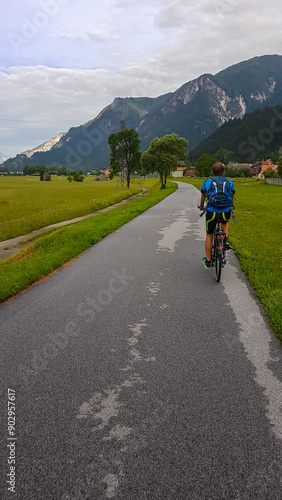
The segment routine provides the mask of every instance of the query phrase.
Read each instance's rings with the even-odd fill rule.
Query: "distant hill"
[[[109,166],[109,158],[110,152],[108,144],[108,136],[112,133],[120,130],[121,121],[124,120],[127,128],[132,128],[136,129],[143,117],[156,107],[166,100],[169,94],[155,98],[117,98],[108,106],[101,111],[97,117],[80,126],[71,128],[67,133],[61,133],[56,137],[35,148],[33,150],[22,153],[13,158],[11,158],[5,162],[5,166],[11,171],[22,170],[25,165],[33,166],[42,165],[65,166],[71,170],[81,170],[85,172],[96,168],[99,169]]]
[[[199,144],[196,148],[189,153],[189,160],[193,162],[197,160],[203,153],[214,156],[219,151],[223,149],[233,153],[232,161],[243,162],[252,162],[265,159],[270,158],[276,161],[278,156],[282,155],[282,105],[278,105],[273,107],[268,107],[261,109],[257,109],[251,113],[247,113],[242,119],[234,119],[227,122],[222,125],[206,139]]]
[[[268,55],[254,58],[229,67],[215,75],[205,74],[196,79],[186,83],[174,92],[155,98],[116,98],[111,104],[101,111],[97,117],[78,127],[71,128],[67,133],[63,133],[31,151],[20,154],[4,163],[10,171],[22,169],[26,164],[31,166],[44,165],[65,166],[72,170],[80,169],[85,172],[92,169],[98,169],[109,166],[109,158],[108,135],[120,129],[120,121],[124,120],[127,128],[137,129],[141,142],[141,150],[146,150],[154,137],[161,137],[166,134],[177,133],[189,141],[189,152],[222,125],[230,120],[242,119],[245,114],[260,108],[282,104],[282,55]]]

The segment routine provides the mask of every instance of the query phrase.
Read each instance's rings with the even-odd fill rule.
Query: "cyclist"
[[[214,179],[208,179],[202,184],[201,193],[200,209],[205,209],[204,204],[208,195],[207,203],[206,222],[206,232],[205,249],[206,255],[202,260],[203,263],[206,269],[209,269],[211,265],[211,258],[213,234],[217,221],[221,222],[221,227],[226,236],[226,248],[227,250],[231,248],[228,238],[229,231],[230,207],[233,202],[235,192],[235,188],[233,182],[223,177],[224,169],[224,164],[217,162],[212,167]],[[220,188],[216,191],[221,191],[220,195],[211,196],[211,192],[214,187],[214,183]],[[218,203],[216,196],[221,196],[221,201]],[[225,196],[221,192],[225,190]]]

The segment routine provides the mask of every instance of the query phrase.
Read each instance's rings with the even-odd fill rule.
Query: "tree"
[[[108,139],[108,142],[111,150],[110,159],[110,164],[111,170],[110,175],[110,179],[119,174],[124,168],[126,172],[127,186],[129,188],[132,169],[139,169],[141,156],[140,147],[140,142],[138,134],[134,129],[127,129],[125,128],[116,133],[111,134]]]
[[[36,169],[36,167],[31,167],[27,165],[25,165],[23,169],[23,175],[27,176],[29,175],[33,175],[35,173]]]
[[[246,178],[251,177],[251,173],[250,169],[246,168],[240,168],[226,167],[225,169],[224,176],[227,177],[235,178],[238,177],[242,177]]]
[[[57,173],[58,176],[63,176],[67,175],[67,170],[65,166],[62,166],[58,168]]]
[[[267,178],[275,178],[277,175],[275,170],[274,170],[270,167],[268,167],[266,171],[263,172],[264,177]]]
[[[165,188],[166,184],[166,180],[171,171],[175,170],[180,160],[186,161],[187,157],[187,153],[188,141],[183,138],[179,138],[178,134],[172,134],[163,136],[162,138],[155,138],[151,143],[147,151],[143,153],[141,161],[142,167],[142,175],[146,175],[147,173],[157,171],[160,176],[161,189]]]
[[[278,160],[278,167],[277,169],[279,178],[280,177],[282,177],[282,156],[280,156]]]
[[[43,166],[40,170],[40,181],[44,181],[44,177],[45,169]]]
[[[40,177],[40,181],[51,181],[51,175],[47,167],[42,166],[39,171]]]
[[[67,180],[70,182],[74,181],[77,182],[83,182],[85,178],[85,177],[80,169],[79,171],[67,171]]]
[[[219,162],[221,162],[226,165],[231,162],[234,161],[235,157],[234,153],[233,151],[222,148],[222,149],[217,150],[214,156]]]
[[[212,167],[215,162],[216,162],[215,158],[212,157],[206,154],[202,154],[195,164],[196,170],[196,175],[200,177],[207,177],[211,175],[212,173]]]
[[[81,170],[77,171],[79,172],[74,172],[72,173],[72,177],[75,182],[83,182],[85,178],[85,176],[83,176],[83,174]]]

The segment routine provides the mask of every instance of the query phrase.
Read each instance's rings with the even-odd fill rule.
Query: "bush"
[[[229,168],[227,167],[226,166],[224,175],[227,177],[235,178],[239,177],[240,178],[244,177],[245,178],[251,177],[251,173],[249,169],[247,168]]]
[[[83,181],[85,178],[82,174],[81,172],[75,172],[73,175],[73,180],[77,182],[83,182]]]
[[[268,167],[266,171],[263,174],[265,178],[273,178],[277,177],[277,174],[275,170],[274,170],[270,167]]]

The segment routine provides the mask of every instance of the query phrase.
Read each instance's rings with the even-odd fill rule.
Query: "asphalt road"
[[[232,250],[228,255],[228,263],[223,270],[221,283],[216,283],[213,270],[206,270],[202,264],[205,230],[196,207],[200,195],[192,186],[180,183],[177,192],[95,245],[69,266],[0,307],[2,432],[1,437],[2,472],[1,495],[2,499],[47,500],[166,500],[282,500],[281,465],[282,423],[282,349],[264,318],[259,304],[242,274]],[[8,434],[8,391],[10,396],[10,429],[13,433],[13,411],[16,415],[14,436]],[[7,489],[12,487],[15,472],[15,493]]]

